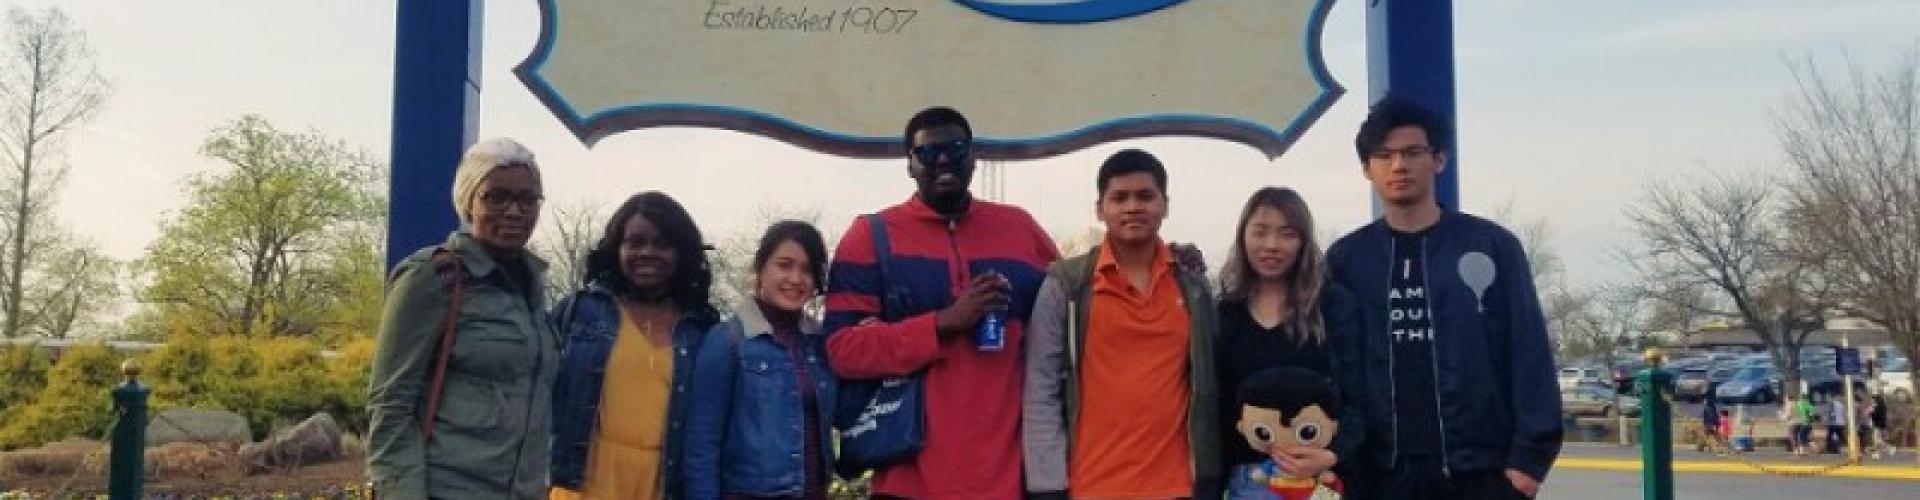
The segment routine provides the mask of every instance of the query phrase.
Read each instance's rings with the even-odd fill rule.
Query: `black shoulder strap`
[[[894,322],[904,318],[911,307],[911,299],[902,287],[897,284],[892,266],[890,239],[886,224],[879,213],[862,215],[868,224],[870,235],[874,245],[876,267],[879,271],[880,279],[879,293],[881,302],[880,320],[888,322]]]

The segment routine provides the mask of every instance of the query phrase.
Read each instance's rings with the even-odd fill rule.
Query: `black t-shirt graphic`
[[[1392,366],[1395,438],[1399,455],[1438,456],[1442,453],[1437,389],[1435,384],[1434,339],[1426,279],[1426,264],[1423,253],[1425,233],[1399,233],[1394,233],[1392,269],[1388,293],[1389,315],[1389,340],[1392,346]]]

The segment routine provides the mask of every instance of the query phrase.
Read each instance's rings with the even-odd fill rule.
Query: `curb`
[[[1841,468],[1819,475],[1826,477],[1920,481],[1920,466],[1855,465]],[[1642,469],[1640,459],[1561,458],[1554,463],[1555,468],[1622,471],[1638,471]],[[1673,464],[1674,472],[1690,472],[1759,475],[1768,474],[1749,466],[1736,462],[1685,460],[1676,460]],[[1814,473],[1829,466],[1822,464],[1786,463],[1766,463],[1761,465],[1788,473]]]

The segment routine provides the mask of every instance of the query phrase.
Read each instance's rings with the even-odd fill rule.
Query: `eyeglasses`
[[[511,206],[516,206],[524,210],[529,211],[537,209],[544,200],[544,196],[535,192],[526,191],[516,192],[504,190],[493,190],[482,194],[480,200],[490,211],[503,212]]]
[[[943,157],[946,162],[955,163],[965,161],[970,153],[970,141],[957,140],[943,143],[930,143],[912,147],[911,152],[920,163],[926,165],[941,164]]]
[[[1391,162],[1397,157],[1405,159],[1424,159],[1436,153],[1434,149],[1428,146],[1420,145],[1414,145],[1401,148],[1381,149],[1368,154],[1369,161],[1380,162]]]

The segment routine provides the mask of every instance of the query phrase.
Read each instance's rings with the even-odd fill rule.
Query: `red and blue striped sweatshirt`
[[[857,218],[839,242],[831,265],[824,330],[828,332],[827,351],[834,373],[851,380],[905,375],[924,368],[926,443],[914,459],[878,471],[873,486],[874,493],[924,499],[1015,499],[1021,496],[1022,453],[1019,430],[1022,407],[1023,375],[1021,364],[1025,325],[1048,265],[1058,257],[1051,239],[1023,209],[974,199],[966,212],[950,221],[916,197],[880,212],[889,236],[892,258],[890,279],[905,285],[912,303],[902,321],[861,325],[862,321],[880,315],[882,286],[872,236],[865,220]],[[947,306],[972,276],[992,270],[1004,275],[1013,285],[1004,350],[978,351],[969,335],[940,340],[935,332],[935,312]]]

